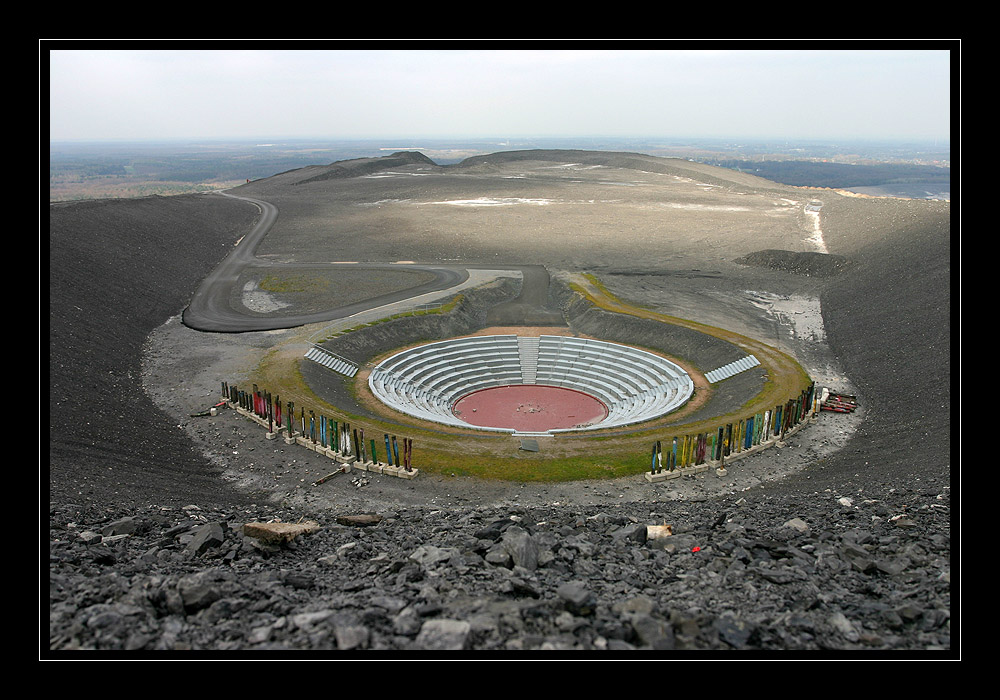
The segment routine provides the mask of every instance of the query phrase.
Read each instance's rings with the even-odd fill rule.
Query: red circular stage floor
[[[467,423],[482,427],[511,428],[519,432],[543,432],[554,429],[591,425],[604,419],[609,414],[604,404],[595,398],[582,392],[561,387],[538,385],[511,385],[480,390],[467,395],[453,405],[453,413]]]

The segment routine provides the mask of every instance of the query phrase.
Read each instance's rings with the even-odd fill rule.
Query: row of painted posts
[[[412,438],[397,439],[395,435],[383,434],[386,462],[379,462],[375,438],[366,441],[365,430],[309,410],[308,416],[304,407],[299,407],[298,431],[296,427],[295,405],[293,401],[282,402],[280,398],[260,389],[254,384],[251,392],[222,381],[222,391],[229,404],[254,417],[260,423],[266,426],[269,440],[275,438],[279,432],[284,430],[286,443],[298,443],[325,454],[343,463],[364,470],[397,475],[412,478],[418,472],[412,465]]]
[[[774,441],[781,442],[788,432],[797,429],[809,416],[815,416],[818,409],[815,381],[797,396],[771,409],[703,433],[673,437],[665,454],[661,441],[654,442],[651,451],[650,470],[647,476],[660,476],[666,478],[672,475],[679,475],[678,470],[693,467],[707,468],[708,463],[715,462],[720,471],[724,469],[725,460]]]

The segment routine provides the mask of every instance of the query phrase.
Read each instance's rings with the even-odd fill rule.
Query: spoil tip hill
[[[700,284],[712,287],[811,291],[821,298],[828,341],[870,408],[868,420],[848,447],[830,459],[823,478],[885,485],[924,474],[947,475],[950,469],[950,212],[946,202],[866,199],[780,186],[755,177],[674,159],[570,151],[503,153],[442,168],[413,153],[294,170],[234,190],[278,205],[280,219],[257,255],[275,261],[427,260],[503,264],[528,260],[558,269],[597,271],[624,297],[646,285]],[[183,501],[196,492],[227,500],[242,496],[212,480],[215,467],[191,446],[170,418],[137,390],[147,335],[182,310],[198,283],[252,225],[256,208],[238,200],[202,195],[57,205],[50,206],[50,495],[54,498],[165,498]],[[820,276],[736,262],[759,251],[816,252],[804,203],[821,196],[822,241],[827,251],[850,263],[840,275]],[[797,485],[792,479],[781,488],[817,488],[817,481]]]

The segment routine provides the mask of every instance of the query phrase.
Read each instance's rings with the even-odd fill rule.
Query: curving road
[[[447,290],[465,283],[469,277],[468,269],[496,269],[496,266],[474,265],[448,265],[405,263],[278,263],[257,258],[256,250],[277,219],[278,211],[274,205],[262,200],[221,192],[225,196],[250,202],[261,208],[261,216],[254,228],[238,243],[236,247],[201,284],[181,316],[184,325],[199,331],[234,333],[292,328],[312,323],[331,321],[351,316],[357,313],[432,292]],[[426,271],[434,274],[434,279],[423,284],[321,312],[277,317],[250,316],[231,305],[235,286],[243,270],[250,265],[257,267],[275,266],[305,268],[385,269],[390,268]],[[521,296],[509,304],[505,313],[500,314],[508,323],[518,323],[530,319],[545,319],[561,323],[561,315],[545,309],[549,277],[543,265],[504,265],[504,269],[521,270],[524,279]]]

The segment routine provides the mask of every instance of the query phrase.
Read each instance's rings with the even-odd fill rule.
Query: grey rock
[[[645,543],[647,539],[647,529],[645,524],[633,523],[625,526],[615,531],[612,535],[613,539],[635,542],[641,544]]]
[[[430,568],[449,560],[458,554],[458,550],[451,547],[439,547],[432,545],[420,545],[414,552],[409,555],[410,559],[418,563],[425,568]]]
[[[675,534],[671,536],[647,540],[647,546],[665,551],[669,553],[684,552],[689,551],[696,546],[700,546],[701,540],[693,535],[689,534]]]
[[[503,548],[510,556],[515,566],[519,566],[533,572],[538,567],[539,547],[533,536],[519,526],[514,525],[509,527],[503,532],[502,539]]]
[[[225,536],[223,528],[221,524],[217,522],[211,522],[203,525],[196,530],[193,537],[186,547],[187,550],[199,555],[204,554],[207,550],[221,546],[225,540]]]
[[[87,544],[93,544],[101,542],[102,538],[102,534],[90,530],[86,530],[78,534],[81,541]]]
[[[103,536],[100,542],[106,546],[113,545],[132,536],[130,534],[122,533],[123,534],[118,534]]]
[[[104,526],[101,532],[106,537],[116,535],[129,535],[135,533],[138,528],[138,523],[134,518],[126,517],[112,522]]]
[[[832,627],[842,636],[849,641],[854,642],[858,641],[859,637],[858,632],[853,623],[840,611],[836,611],[830,615],[828,620]]]
[[[486,553],[484,560],[488,563],[495,566],[510,568],[514,565],[512,557],[503,544],[498,542]]]
[[[613,610],[619,614],[628,615],[643,614],[648,615],[654,611],[656,607],[656,601],[646,596],[640,595],[618,603],[613,606]]]
[[[796,517],[784,522],[783,527],[792,529],[802,534],[807,534],[810,530],[809,525],[802,519]]]
[[[412,607],[406,607],[395,616],[392,621],[392,625],[395,632],[400,635],[412,636],[419,633],[424,620],[419,613]]]
[[[423,623],[414,643],[416,648],[426,650],[459,651],[465,649],[470,637],[471,627],[470,623],[464,620],[444,619],[431,619]]]
[[[504,518],[493,521],[485,527],[478,530],[473,535],[479,539],[483,539],[495,541],[500,537],[507,528],[514,524],[514,521],[509,518]]]
[[[370,631],[366,626],[355,624],[336,624],[334,628],[334,632],[338,649],[344,650],[363,649],[368,648],[371,635]]]
[[[875,567],[881,572],[888,575],[893,576],[900,574],[905,570],[906,566],[905,560],[899,559],[883,559],[882,558],[874,560]]]
[[[177,584],[177,590],[184,608],[188,612],[196,611],[209,606],[223,595],[223,582],[230,578],[228,574],[218,570],[211,569],[182,577]]]
[[[569,581],[562,584],[557,588],[556,592],[558,596],[564,603],[567,609],[574,613],[580,615],[588,615],[593,613],[596,600],[592,591],[583,583],[579,581]]]
[[[290,620],[294,628],[309,632],[315,631],[318,626],[322,625],[334,615],[335,611],[331,609],[324,609],[315,611],[299,613],[292,616]]]
[[[675,646],[675,637],[672,625],[667,621],[642,613],[633,617],[631,625],[640,644],[658,650],[673,650]]]
[[[715,627],[720,639],[736,649],[742,649],[746,647],[748,641],[754,630],[754,625],[744,620],[736,618],[731,614],[720,616],[715,622]]]
[[[841,556],[855,569],[862,572],[867,572],[874,568],[874,563],[867,550],[860,546],[850,542],[846,542],[841,548]]]

